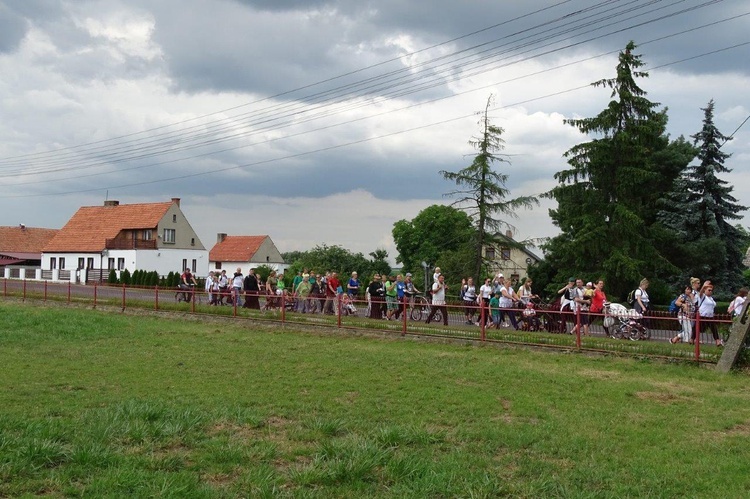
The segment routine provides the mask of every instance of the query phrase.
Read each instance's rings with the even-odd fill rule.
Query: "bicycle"
[[[182,284],[177,287],[178,290],[175,294],[175,300],[177,303],[184,302],[188,303],[192,300],[198,304],[202,304],[202,298],[201,293],[195,293],[195,285],[191,285],[187,286]]]
[[[417,294],[411,303],[409,313],[410,318],[415,321],[420,321],[427,318],[431,312],[432,306],[425,296]],[[433,318],[434,322],[439,322],[443,320],[442,314],[441,310],[437,310]]]

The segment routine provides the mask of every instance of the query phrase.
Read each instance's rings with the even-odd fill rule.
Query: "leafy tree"
[[[523,196],[508,200],[504,199],[511,193],[505,186],[509,176],[492,168],[495,163],[511,163],[499,153],[504,149],[503,129],[490,123],[489,112],[493,98],[490,94],[480,121],[481,135],[470,139],[469,144],[479,151],[471,164],[457,172],[440,171],[444,178],[455,182],[459,188],[446,195],[459,197],[453,204],[464,207],[471,218],[476,229],[474,245],[473,274],[477,278],[482,274],[484,263],[483,250],[486,245],[498,242],[495,235],[507,229],[515,230],[507,221],[497,218],[498,214],[517,219],[516,210],[523,208],[528,209],[538,205],[538,198],[531,196]]]
[[[131,276],[132,278],[130,271],[126,268],[121,272],[120,277],[120,282],[125,285],[130,285],[131,283]]]
[[[558,207],[549,213],[552,219],[562,232],[543,246],[550,264],[557,272],[555,285],[563,282],[570,276],[600,276],[606,280],[609,294],[623,297],[643,276],[663,278],[675,272],[675,268],[664,255],[665,249],[659,237],[665,232],[656,222],[657,202],[669,189],[679,172],[689,162],[689,151],[685,152],[684,141],[671,144],[665,132],[667,119],[666,111],[657,111],[659,104],[647,100],[645,91],[638,86],[635,79],[647,77],[647,73],[638,70],[643,64],[641,56],[633,53],[635,46],[631,41],[619,55],[616,77],[593,82],[592,86],[610,88],[612,100],[596,117],[566,120],[571,126],[596,137],[575,146],[565,153],[569,168],[554,175],[560,184],[546,194],[557,201]]]
[[[115,269],[110,269],[110,270],[107,281],[110,284],[117,284],[118,282],[117,275]]]
[[[692,137],[697,148],[698,164],[689,166],[675,182],[673,191],[665,200],[665,209],[658,214],[665,226],[676,232],[682,244],[683,266],[681,281],[686,282],[691,275],[716,281],[725,293],[735,290],[743,284],[743,259],[748,238],[747,232],[740,226],[729,223],[742,217],[738,214],[748,208],[737,204],[737,199],[732,196],[733,186],[718,178],[718,174],[731,172],[723,163],[732,156],[720,149],[730,138],[721,134],[714,124],[714,103],[712,99],[704,109],[703,129]]]
[[[421,262],[425,262],[432,267],[436,265],[444,268],[446,275],[452,275],[448,271],[449,254],[455,252],[465,255],[472,252],[475,236],[471,221],[467,214],[451,206],[439,205],[431,205],[420,212],[415,218],[410,221],[404,219],[395,223],[392,231],[392,235],[399,254],[396,261],[403,264],[404,273],[411,272],[420,276],[423,272]],[[459,275],[469,275],[463,269]]]
[[[369,255],[372,259],[370,269],[369,269],[372,273],[376,272],[385,275],[391,274],[391,269],[390,265],[387,261],[388,256],[388,252],[384,249],[377,249],[374,251],[369,253]]]
[[[337,245],[329,246],[325,244],[314,247],[310,251],[285,253],[283,259],[290,264],[287,274],[294,275],[305,268],[319,272],[334,271],[342,275],[347,275],[354,271],[358,272],[362,277],[375,272],[375,268],[378,267],[378,272],[390,272],[390,267],[384,259],[388,256],[386,250],[377,250],[369,255],[379,255],[384,252],[383,261],[375,260],[369,260],[361,253],[353,253],[349,250]]]

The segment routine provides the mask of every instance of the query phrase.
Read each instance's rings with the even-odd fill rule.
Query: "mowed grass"
[[[695,365],[442,343],[273,328],[219,318],[201,322],[179,315],[166,318],[0,301],[0,496],[333,497],[625,497],[750,497],[750,379],[744,374],[721,375]]]

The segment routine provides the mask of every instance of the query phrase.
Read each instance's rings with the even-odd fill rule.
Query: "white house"
[[[221,232],[217,236],[217,242],[209,254],[210,270],[226,270],[230,274],[239,266],[244,273],[250,268],[265,265],[283,273],[288,267],[269,235],[245,236],[229,236]]]
[[[111,268],[120,271],[127,269],[132,273],[136,270],[156,271],[161,275],[166,275],[171,271],[180,272],[189,267],[197,276],[205,276],[208,272],[208,253],[182,212],[179,198],[173,198],[170,202],[121,205],[118,201],[105,201],[103,206],[81,207],[66,224],[43,248],[41,268],[79,271],[81,281],[106,281]]]

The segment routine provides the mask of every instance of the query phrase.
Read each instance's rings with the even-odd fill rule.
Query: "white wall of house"
[[[137,270],[156,271],[161,275],[166,275],[170,272],[182,271],[183,265],[183,260],[187,260],[187,265],[192,268],[192,261],[196,260],[196,269],[195,274],[200,277],[208,275],[208,251],[199,249],[193,250],[184,249],[162,250],[108,250],[103,253],[50,253],[42,254],[42,269],[50,269],[52,257],[56,259],[56,268],[60,269],[60,258],[65,258],[65,266],[63,270],[75,271],[78,267],[80,257],[84,259],[84,268],[89,267],[89,259],[93,259],[93,269],[109,269],[109,258],[114,259],[114,268],[120,271],[120,259],[123,259],[124,267],[131,273]]]
[[[247,274],[249,269],[259,267],[265,265],[277,270],[277,272],[284,272],[291,266],[285,263],[261,262],[252,261],[250,262],[222,262],[220,269],[217,266],[217,262],[210,262],[209,269],[214,271],[219,270],[226,270],[229,275],[233,274],[239,266],[243,274]]]
[[[181,272],[183,268],[183,260],[187,260],[187,266],[192,269],[192,260],[196,261],[195,275],[199,277],[204,277],[208,275],[209,270],[208,251],[204,249],[189,250],[183,249],[169,250],[162,249],[158,250],[147,250],[149,251],[138,250],[137,254],[136,268],[148,271],[155,270],[161,275],[167,275],[170,271],[177,272]],[[132,272],[134,268],[128,268]]]

